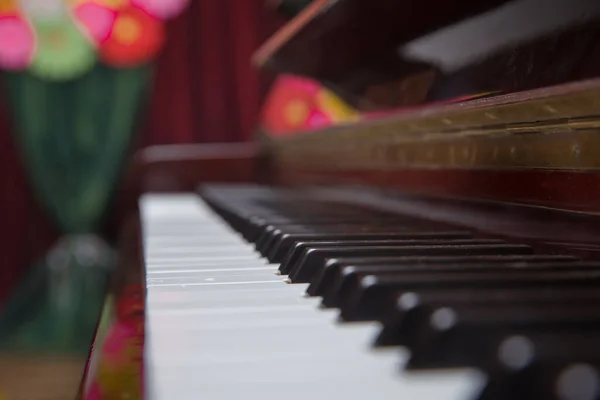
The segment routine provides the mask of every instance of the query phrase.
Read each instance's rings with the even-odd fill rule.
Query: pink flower
[[[96,44],[100,44],[108,39],[117,16],[116,11],[95,2],[82,2],[75,7],[74,12],[75,17],[83,27],[86,32]]]
[[[16,16],[0,16],[0,68],[16,71],[26,69],[29,65],[32,59],[35,49],[35,37],[32,29],[28,23],[20,17]]]
[[[307,123],[308,127],[312,129],[317,129],[332,125],[333,122],[331,118],[326,114],[323,111],[315,109],[308,118]]]

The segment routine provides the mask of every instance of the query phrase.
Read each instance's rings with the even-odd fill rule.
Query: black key
[[[384,247],[377,244],[367,244],[367,247],[373,247],[374,251],[367,256],[363,257],[359,255],[354,256],[355,252],[347,248],[350,247],[366,247],[364,246],[352,246],[352,244],[347,245],[344,241],[339,244],[321,246],[317,245],[313,247],[311,243],[299,243],[295,245],[286,258],[279,266],[279,271],[283,274],[289,274],[291,279],[295,274],[302,273],[300,270],[305,267],[306,263],[310,264],[309,269],[311,269],[310,280],[314,279],[321,274],[326,262],[333,258],[398,258],[402,256],[394,256],[395,253],[381,253],[376,247]],[[423,246],[423,245],[438,246],[452,245],[459,246],[500,245],[507,245],[504,241],[496,239],[419,239],[418,236],[412,239],[406,239],[406,245]],[[334,255],[322,256],[321,250]],[[312,270],[315,259],[319,267]],[[414,256],[426,257],[426,254],[415,254]],[[360,251],[355,254],[366,254]],[[433,249],[433,255],[438,254]],[[414,233],[419,236],[419,231]],[[424,242],[421,244],[416,242]]]
[[[243,237],[249,242],[256,243],[262,233],[267,226],[274,224],[293,224],[293,221],[291,219],[283,217],[275,217],[271,218],[263,217],[252,217],[249,221],[248,225],[245,231],[246,232],[242,232]]]
[[[502,400],[506,399],[517,400],[545,399],[552,400],[591,400],[600,398],[600,360],[598,360],[597,348],[598,334],[593,339],[596,343],[595,347],[588,339],[583,347],[574,342],[568,344],[556,342],[556,347],[570,349],[577,353],[581,352],[585,346],[591,345],[587,354],[583,356],[581,361],[572,362],[566,361],[561,358],[541,361],[535,360],[524,367],[508,371],[493,371],[487,374],[488,380],[483,392],[479,394],[478,400]],[[508,345],[514,348],[506,354],[512,358],[512,362],[520,363],[528,358],[527,350],[528,346],[527,340],[517,336],[509,339]]]
[[[329,259],[325,264],[324,268],[319,270],[307,289],[307,294],[314,296],[323,296],[322,306],[327,307],[335,307],[335,296],[341,286],[344,275],[340,273],[344,267],[352,266],[358,268],[378,268],[391,269],[395,265],[403,266],[413,264],[418,266],[432,264],[465,264],[488,263],[528,263],[561,262],[576,261],[577,257],[565,256],[525,255],[492,255],[488,256],[452,256],[408,257],[386,258],[369,258],[355,259],[351,258]]]
[[[596,304],[555,303],[538,303],[514,305],[490,305],[455,307],[444,307],[432,310],[429,316],[428,323],[420,330],[417,343],[410,346],[411,355],[407,368],[413,369],[466,366],[474,366],[482,363],[482,357],[493,338],[510,335],[516,331],[526,335],[531,333],[540,332],[600,331],[600,310]]]
[[[322,233],[318,232],[301,234],[286,233],[280,236],[277,242],[273,244],[271,251],[268,255],[268,259],[274,263],[280,263],[289,255],[296,243],[314,241],[312,242],[330,241],[353,240],[382,239],[397,239],[401,238],[408,239],[442,238],[467,239],[472,238],[472,234],[468,232],[456,231],[419,231],[412,228],[401,229],[400,227],[388,227],[388,232],[383,231],[371,232],[356,232]]]
[[[600,292],[595,288],[586,288],[553,286],[555,287],[510,288],[472,288],[468,290],[461,288],[440,290],[430,289],[423,291],[402,293],[397,296],[394,307],[390,313],[381,319],[383,327],[375,341],[375,346],[410,346],[417,342],[421,327],[427,323],[431,310],[443,307],[453,307],[469,305],[527,304],[547,302],[577,303],[594,302],[600,301]]]
[[[262,230],[255,243],[255,248],[260,254],[264,255],[265,247],[268,247],[273,240],[276,235],[280,234],[284,231],[292,233],[309,233],[314,231],[313,229],[303,224],[299,223],[292,223],[288,224],[271,224],[264,226]]]
[[[416,292],[426,289],[464,288],[465,291],[476,285],[480,288],[552,287],[560,284],[569,285],[578,285],[582,287],[593,287],[600,283],[600,271],[596,270],[588,271],[562,271],[556,272],[520,271],[516,272],[506,271],[491,273],[470,273],[408,274],[402,274],[398,276],[384,276],[369,275],[361,279],[354,288],[348,288],[346,292],[340,294],[342,298],[339,303],[341,319],[347,321],[356,321],[382,318],[381,312],[389,311],[393,306],[398,292]]]
[[[433,275],[453,273],[457,274],[468,273],[491,273],[496,274],[501,271],[511,272],[522,271],[536,271],[543,272],[567,270],[567,271],[600,269],[600,263],[583,263],[576,261],[552,262],[518,262],[494,262],[488,263],[484,262],[466,263],[427,264],[417,265],[412,264],[396,265],[362,266],[348,266],[341,269],[339,277],[337,291],[333,292],[331,304],[334,306],[345,299],[364,277],[371,275],[381,278],[387,276],[401,277],[406,274],[429,274]]]
[[[416,246],[431,245],[440,245],[497,244],[501,244],[505,242],[498,240],[459,239],[429,238],[426,233],[424,238],[419,238],[418,231],[415,235],[411,234],[406,235],[396,234],[397,238],[389,237],[393,234],[386,234],[386,239],[378,239],[356,240],[352,239],[336,241],[322,241],[297,242],[293,247],[288,256],[279,266],[279,271],[283,274],[293,274],[299,267],[303,259],[309,250],[325,248],[362,247]],[[321,268],[315,270],[315,275],[320,272]]]
[[[490,355],[496,360],[489,364],[483,362],[477,365],[487,369],[501,368],[511,372],[541,363],[558,362],[567,364],[574,363],[600,363],[600,349],[598,345],[600,338],[600,330],[589,329],[579,330],[574,329],[565,331],[535,331],[525,334],[518,332],[511,335],[499,337],[490,341]]]
[[[458,232],[451,232],[403,231],[398,230],[396,231],[388,230],[390,231],[355,233],[334,233],[322,234],[318,233],[302,234],[287,234],[282,237],[282,241],[288,242],[283,244],[280,250],[284,250],[288,253],[282,260],[278,261],[274,259],[272,262],[281,262],[279,270],[284,274],[289,273],[299,261],[307,247],[329,247],[351,243],[358,241],[368,241],[375,242],[379,241],[396,240],[474,240],[469,233]],[[501,240],[497,243],[503,243]]]
[[[497,399],[501,398],[520,399],[538,399],[575,400],[600,398],[600,347],[598,343],[600,331],[591,330],[575,331],[565,332],[537,332],[526,335],[518,334],[503,338],[500,342],[494,344],[494,356],[502,367],[499,373],[493,374],[482,399]]]
[[[390,234],[397,233],[403,233],[419,231],[433,231],[431,224],[408,224],[401,222],[395,222],[389,219],[382,221],[339,221],[334,223],[314,224],[307,224],[294,227],[295,231],[289,230],[288,226],[277,227],[265,233],[264,237],[261,238],[261,243],[256,246],[257,250],[265,257],[272,259],[269,255],[274,253],[278,245],[282,240],[286,234],[301,233],[310,233],[323,235],[325,240],[327,239],[326,235],[331,234],[353,234],[358,235],[372,233],[386,233]],[[299,227],[306,228],[300,232]]]
[[[371,257],[380,256],[384,257],[405,256],[459,255],[509,254],[529,254],[533,251],[529,246],[519,245],[497,244],[503,242],[491,240],[465,240],[463,245],[457,243],[446,245],[396,246],[386,247],[382,246],[362,247],[328,247],[305,250],[299,262],[290,270],[289,277],[292,283],[303,283],[310,282],[311,277],[324,265],[327,259],[345,257]]]
[[[366,228],[368,226],[365,222],[355,223],[348,223],[342,224],[342,220],[334,221],[314,222],[310,223],[306,221],[302,222],[295,222],[287,224],[272,224],[265,226],[254,246],[261,255],[266,256],[283,235],[288,234],[308,234],[322,232],[343,232],[344,230],[359,231],[362,229],[370,230],[384,229],[378,226],[373,226]],[[390,228],[388,227],[383,230],[387,232]]]

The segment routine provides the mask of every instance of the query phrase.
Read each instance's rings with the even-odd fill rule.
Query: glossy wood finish
[[[200,182],[257,182],[265,179],[269,175],[266,169],[266,158],[258,143],[230,143],[228,144],[174,145],[153,146],[146,148],[137,153],[131,166],[126,175],[116,200],[116,210],[119,215],[118,220],[122,219],[129,211],[137,209],[137,200],[143,192],[185,192],[194,191]]]
[[[82,370],[86,361],[84,357],[48,355],[10,356],[0,356],[0,396],[12,400],[63,400],[76,398]],[[32,385],[32,377],[37,380]]]
[[[367,187],[390,190],[405,194],[433,196],[466,200],[472,199],[528,205],[581,212],[600,213],[600,172],[541,170],[422,170],[386,171],[366,171],[354,170],[338,171],[306,170],[285,170],[279,172],[279,181],[303,185],[361,185]]]
[[[318,18],[327,11],[331,4],[331,0],[313,0],[311,4],[299,13],[290,21],[282,27],[263,44],[253,55],[253,61],[256,66],[262,67],[271,64],[276,63],[273,59],[274,55],[282,49],[290,40],[298,35],[306,29],[314,19]]]
[[[591,80],[513,94],[401,113],[387,118],[274,140],[270,143],[276,168],[282,182],[358,183],[367,186],[392,189],[407,193],[466,199],[493,200],[584,212],[600,212],[600,178],[596,140],[600,122],[596,116],[600,101],[600,80]]]
[[[207,144],[203,145],[183,145],[154,146],[145,149],[136,155],[131,179],[137,182],[140,191],[154,191],[164,192],[193,190],[200,181],[244,182],[257,180],[259,172],[258,166],[259,148],[254,144]]]
[[[331,143],[329,150],[335,147],[346,151],[354,149],[364,151],[364,145],[381,144],[385,145],[409,143],[413,142],[430,143],[437,139],[519,133],[557,132],[565,128],[569,130],[594,128],[598,126],[598,107],[600,103],[600,79],[591,79],[510,94],[506,94],[449,104],[433,104],[429,106],[402,110],[391,114],[375,118],[366,118],[357,123],[342,124],[316,131],[299,132],[295,135],[290,135],[272,142],[280,149],[287,147],[295,149],[304,146],[308,146],[317,151]]]
[[[142,371],[141,355],[144,344],[143,330],[145,289],[145,270],[143,260],[143,252],[141,238],[141,228],[139,216],[136,211],[129,211],[121,222],[118,242],[116,246],[118,252],[117,263],[112,275],[110,284],[108,288],[104,307],[111,307],[103,312],[101,317],[107,319],[98,322],[103,329],[97,329],[92,347],[88,356],[88,363],[82,376],[77,400],[86,400],[90,395],[90,388],[100,379],[118,382],[118,386],[112,389],[124,397],[139,398],[138,394],[143,385],[143,377],[139,374],[132,379],[132,374],[123,379],[123,370],[120,364],[110,364],[100,367],[98,363],[103,350],[104,341],[107,335],[107,326],[112,328],[120,323],[131,323],[138,327],[139,332],[132,350],[123,345],[118,355],[130,367],[138,362]]]
[[[203,157],[182,161],[170,160],[167,172],[163,174],[158,167],[154,167],[165,180],[165,184],[142,186],[129,194],[152,192],[184,192],[194,191],[197,186],[204,182],[257,182],[296,186],[314,185],[331,186],[359,185],[372,188],[393,190],[403,193],[461,199],[474,199],[523,204],[582,212],[600,212],[600,172],[553,170],[484,170],[452,169],[435,170],[425,169],[414,169],[390,171],[349,169],[345,170],[330,170],[318,168],[272,168],[256,165],[266,159],[254,158],[243,161],[233,158],[214,158],[210,163]],[[207,165],[213,166],[212,173],[202,170],[193,170],[193,168],[203,168]],[[246,171],[250,169],[263,171],[253,175],[238,171]],[[139,180],[145,180],[146,176],[140,176]]]

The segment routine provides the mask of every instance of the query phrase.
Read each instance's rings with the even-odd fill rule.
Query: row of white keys
[[[264,400],[285,398],[289,400],[304,399],[307,395],[317,399],[358,399],[375,395],[380,399],[467,399],[482,383],[481,377],[473,371],[459,371],[452,373],[409,374],[400,372],[407,355],[397,349],[376,351],[369,347],[377,324],[335,324],[336,312],[317,309],[318,299],[303,297],[306,285],[291,285],[283,283],[282,277],[274,274],[277,266],[268,264],[236,233],[195,195],[153,195],[142,197],[140,204],[142,218],[147,281],[145,368],[146,374],[146,398],[151,400],[192,399],[203,397],[214,399],[254,398]]]

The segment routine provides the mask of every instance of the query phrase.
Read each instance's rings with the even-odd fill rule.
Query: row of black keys
[[[470,232],[452,230],[434,223],[351,206],[293,197],[275,199],[237,196],[217,191],[204,196],[208,203],[271,262],[280,264],[279,271],[293,283],[309,283],[308,295],[322,297],[322,306],[339,308],[341,321],[380,321],[383,327],[375,342],[376,346],[406,346],[411,352],[408,369],[476,367],[488,373],[489,382],[480,399],[552,399],[585,400],[600,396],[600,308],[595,305],[600,298],[600,263],[578,261],[575,257],[534,254],[530,246],[506,243],[500,240],[474,238]]]

